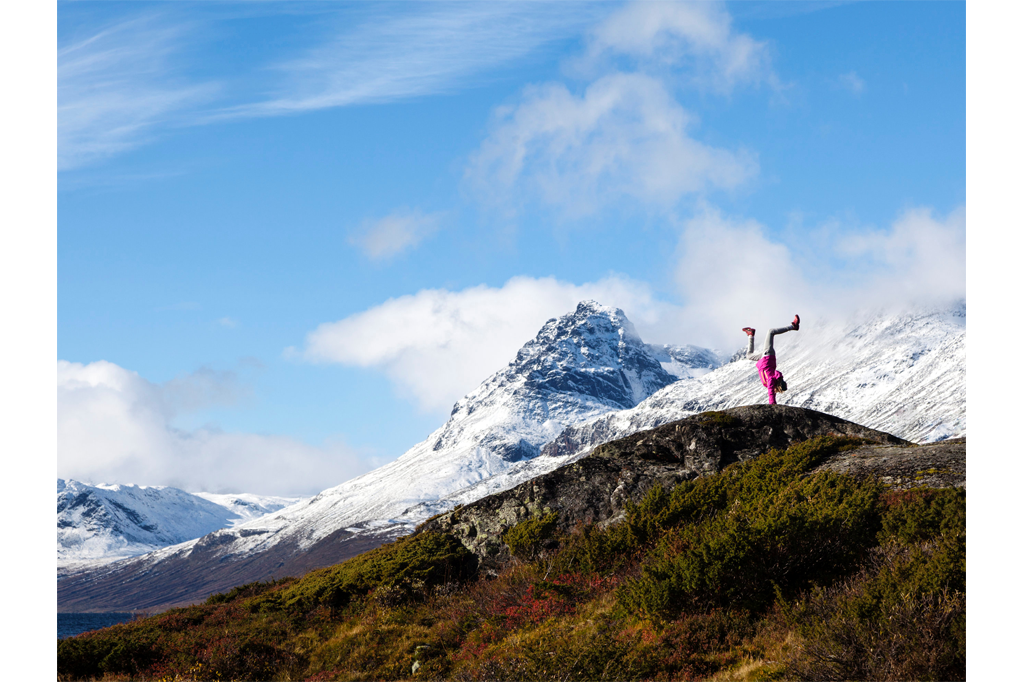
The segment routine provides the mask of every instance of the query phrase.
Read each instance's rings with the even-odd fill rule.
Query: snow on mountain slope
[[[566,426],[611,411],[630,407],[677,379],[652,355],[622,311],[586,300],[573,313],[548,321],[533,340],[524,345],[509,364],[455,404],[448,422],[397,460],[374,471],[323,492],[304,505],[287,509],[246,526],[269,530],[274,535],[265,541],[277,542],[277,530],[301,534],[300,546],[308,546],[339,528],[377,529],[397,523],[406,531],[439,508],[451,508],[446,496],[502,474],[539,455],[540,447],[558,435]],[[711,361],[695,348],[691,354],[703,362]],[[248,544],[259,545],[262,539],[251,538]]]
[[[684,346],[647,344],[647,350],[659,363],[665,371],[679,379],[697,378],[720,367],[723,363],[723,358],[715,351],[691,345]]]
[[[403,533],[438,510],[456,504],[447,497],[487,480],[499,480],[539,454],[540,448],[572,424],[612,411],[628,408],[675,381],[680,373],[706,371],[721,360],[712,352],[692,347],[647,347],[622,311],[585,300],[574,312],[547,322],[535,338],[523,346],[510,363],[456,403],[447,422],[425,440],[388,465],[324,491],[309,500],[230,529],[219,530],[209,540],[223,554],[262,552],[288,540],[304,550],[339,530]],[[194,541],[178,546],[185,555],[196,545]],[[663,363],[676,371],[666,371]]]
[[[689,347],[643,345],[621,311],[585,301],[572,314],[547,322],[537,337],[522,348],[513,361],[456,404],[448,422],[393,463],[266,516],[186,542],[96,568],[59,572],[58,599],[67,608],[113,610],[190,603],[241,583],[301,573],[340,561],[404,533],[435,513],[507,489],[583,456],[597,444],[706,410],[767,401],[753,363],[739,357],[722,366],[716,352]],[[934,440],[966,433],[966,304],[950,308],[902,314],[879,314],[841,323],[804,318],[802,329],[776,338],[778,363],[790,386],[779,402],[815,409],[916,441]],[[746,339],[737,328],[737,347]]]
[[[785,376],[790,391],[777,395],[777,402],[821,411],[916,442],[929,442],[966,434],[966,304],[962,302],[949,307],[898,314],[875,314],[844,323],[804,319],[800,330],[775,337],[778,368]],[[767,402],[767,390],[761,385],[754,364],[737,353],[733,361],[695,380],[672,384],[636,406],[569,427],[544,449],[544,455],[534,462],[538,466],[548,457],[564,463],[584,455],[596,445],[707,410],[719,410],[742,405]],[[759,351],[767,329],[759,330],[756,347]],[[738,344],[746,338],[737,330]]]
[[[294,503],[301,499],[237,494],[190,493],[173,487],[124,485],[90,485],[77,481],[57,478],[57,559],[59,568],[82,564],[97,564],[146,553],[159,548],[198,538],[216,530],[254,519]]]
[[[281,497],[258,495],[248,493],[234,494],[219,494],[203,492],[192,493],[192,494],[227,509],[233,516],[228,526],[233,527],[269,514],[309,498]]]

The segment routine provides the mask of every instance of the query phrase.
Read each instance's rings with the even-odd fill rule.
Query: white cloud
[[[238,325],[238,321],[233,318],[229,317],[222,317],[217,320],[218,324],[226,328],[236,328]]]
[[[853,94],[858,96],[865,90],[865,81],[854,71],[850,71],[849,73],[843,74],[839,77],[839,81],[842,86]]]
[[[310,494],[369,470],[369,466],[341,443],[329,443],[316,448],[286,437],[260,434],[226,433],[212,427],[183,431],[172,424],[177,415],[212,405],[232,404],[245,392],[232,373],[204,370],[157,385],[113,363],[102,361],[86,364],[58,361],[58,476],[92,482],[170,485],[193,491],[234,492],[287,495]]]
[[[744,326],[769,327],[786,325],[797,312],[809,319],[817,315],[841,317],[862,309],[895,308],[943,303],[966,297],[965,209],[953,210],[945,219],[936,219],[929,208],[913,208],[901,214],[887,231],[863,231],[854,235],[827,230],[822,236],[819,253],[794,248],[770,237],[765,228],[754,220],[730,219],[711,207],[685,224],[680,240],[676,277],[680,296],[686,301],[680,314],[680,326],[694,334],[678,341],[728,348],[740,345],[739,329]],[[847,262],[841,272],[854,272],[854,276],[835,277],[807,259],[845,258]]]
[[[203,46],[198,36],[216,28],[214,15],[192,12],[186,21],[175,17],[175,8],[128,19],[60,45],[58,52],[58,168],[64,170],[83,166],[147,143],[172,126],[198,125],[242,117],[274,116],[356,104],[379,103],[456,91],[491,70],[529,55],[554,40],[574,32],[607,11],[598,5],[504,3],[416,3],[321,6],[305,8],[318,14],[318,21],[305,24],[302,35],[288,37],[303,46],[301,54],[275,55],[245,74],[223,73],[214,81],[194,76],[196,64],[206,72],[223,70],[214,51],[201,58],[185,54]],[[222,19],[246,14],[250,9],[217,13]]]
[[[936,218],[932,209],[925,207],[915,207],[904,211],[889,229],[846,234],[837,241],[837,252],[851,260],[851,265],[859,271],[864,297],[883,302],[888,299],[926,303],[966,297],[966,208],[960,206],[944,218]]]
[[[573,219],[592,214],[608,205],[626,199],[648,208],[665,209],[674,206],[683,196],[739,186],[759,172],[755,153],[744,150],[729,150],[701,143],[691,135],[697,118],[681,106],[673,93],[683,84],[726,94],[741,84],[754,85],[766,82],[779,89],[766,43],[734,30],[729,12],[719,3],[633,2],[612,13],[591,31],[582,57],[567,61],[567,71],[590,82],[582,93],[557,82],[526,87],[517,103],[495,109],[491,132],[470,159],[465,173],[467,182],[487,202],[514,214],[518,204],[538,201]]]
[[[442,214],[423,214],[416,210],[400,209],[378,220],[365,222],[357,235],[353,236],[351,242],[361,248],[366,255],[373,260],[378,260],[390,258],[403,251],[414,247],[437,230]]]
[[[756,84],[765,81],[777,86],[767,43],[733,30],[731,17],[722,4],[710,2],[632,2],[603,21],[593,32],[583,64],[585,68],[594,68],[596,63],[622,55],[640,60],[645,68],[672,67],[674,75],[699,87],[727,93],[739,84]]]
[[[368,13],[362,22],[345,13],[336,32],[315,44],[303,56],[281,62],[271,70],[281,76],[277,94],[269,99],[224,110],[221,115],[265,116],[364,103],[376,103],[453,91],[484,71],[524,57],[550,41],[578,29],[603,10],[598,5],[493,2],[489,3],[407,3],[398,5],[403,12],[395,13],[395,5],[366,6]]]
[[[647,285],[615,276],[580,286],[550,278],[515,277],[498,289],[482,285],[456,292],[437,289],[391,299],[378,306],[336,322],[322,324],[307,336],[303,356],[308,360],[382,369],[403,396],[414,399],[424,410],[448,411],[453,403],[512,360],[520,347],[534,337],[546,320],[571,312],[580,300],[593,299],[625,310],[642,335],[658,335],[666,324],[671,324],[672,306],[655,301]]]
[[[688,342],[728,349],[738,346],[743,337],[736,336],[742,326],[770,327],[786,325],[795,313],[808,313],[811,300],[809,288],[786,246],[770,239],[763,226],[753,220],[735,220],[724,217],[716,209],[706,208],[703,212],[686,223],[680,239],[676,278],[680,294],[686,302],[682,316],[687,327],[697,333]]]
[[[466,175],[470,183],[485,196],[500,205],[507,197],[536,198],[574,217],[590,214],[609,202],[625,198],[669,208],[685,194],[701,192],[712,187],[733,188],[758,172],[756,160],[751,154],[715,148],[696,141],[688,133],[695,119],[674,100],[661,81],[642,74],[615,73],[596,80],[578,97],[560,83],[528,88],[517,106],[498,110],[493,130],[471,159]]]
[[[81,166],[133,148],[149,140],[158,126],[165,125],[184,111],[210,99],[218,89],[213,83],[196,83],[176,74],[171,62],[187,39],[185,27],[165,24],[151,17],[128,20],[61,47],[58,51],[58,168],[62,170]]]
[[[787,324],[797,312],[811,325],[815,317],[843,317],[864,308],[896,307],[945,302],[965,296],[965,212],[961,208],[938,220],[929,209],[912,209],[899,216],[888,230],[865,232],[854,238],[847,233],[829,233],[822,240],[819,254],[796,249],[773,237],[758,221],[731,218],[708,206],[681,227],[675,273],[679,304],[657,299],[647,283],[618,276],[578,285],[551,278],[516,277],[497,288],[482,285],[454,292],[436,288],[397,298],[339,321],[322,324],[307,336],[302,358],[382,370],[402,395],[428,410],[444,410],[509,361],[523,344],[533,338],[546,320],[572,311],[580,300],[590,299],[621,308],[632,321],[643,339],[650,343],[698,344],[728,352],[743,344],[742,326],[764,329]],[[860,272],[855,279],[839,281],[807,260],[843,257]]]

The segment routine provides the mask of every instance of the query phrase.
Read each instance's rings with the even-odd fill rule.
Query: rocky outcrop
[[[906,490],[918,487],[966,487],[966,437],[921,445],[872,445],[837,453],[813,471],[830,471],[860,478],[874,478],[893,490]]]
[[[789,390],[778,397],[781,403],[828,413],[917,442],[934,442],[966,435],[966,302],[898,314],[883,314],[832,322],[807,320],[799,332],[787,334],[779,341],[780,367],[787,377]],[[737,354],[733,361],[694,380],[674,382],[631,409],[609,413],[568,426],[554,439],[542,447],[541,455],[578,459],[598,445],[699,413],[762,402],[768,397],[752,364]]]
[[[419,529],[451,532],[479,557],[483,570],[494,570],[511,558],[501,536],[509,528],[529,518],[557,511],[557,527],[564,532],[586,523],[610,524],[624,517],[627,503],[638,501],[654,484],[670,488],[683,481],[719,472],[731,463],[748,460],[772,448],[784,448],[812,437],[831,434],[857,436],[874,443],[833,457],[819,467],[858,476],[875,476],[893,485],[907,487],[915,485],[964,485],[966,441],[917,446],[896,437],[821,412],[783,405],[752,405],[696,415],[602,445],[589,456],[506,491],[479,500],[425,522]]]

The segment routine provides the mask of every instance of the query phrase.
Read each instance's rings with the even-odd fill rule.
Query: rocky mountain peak
[[[454,448],[458,442],[481,446],[504,462],[515,462],[535,458],[541,445],[555,437],[566,425],[607,412],[631,407],[679,378],[665,369],[650,347],[646,346],[622,310],[590,300],[580,302],[572,312],[546,322],[535,337],[524,345],[510,363],[456,403],[448,422],[431,437],[433,452]],[[490,415],[480,422],[480,415]]]
[[[593,300],[579,302],[574,311],[558,318],[552,318],[546,322],[534,339],[523,346],[512,364],[525,362],[534,357],[553,352],[559,356],[553,360],[578,359],[591,366],[605,358],[603,352],[616,349],[621,345],[644,345],[634,327],[621,309],[605,306]],[[574,348],[584,351],[581,355],[570,354]]]
[[[424,520],[462,505],[459,519],[472,520],[474,502],[488,498],[512,505],[500,513],[501,527],[474,522],[460,537],[478,536],[477,547],[489,539],[499,544],[502,530],[546,506],[559,512],[560,524],[615,519],[627,501],[655,482],[666,486],[691,475],[703,475],[762,447],[782,447],[794,438],[841,431],[830,414],[918,442],[965,434],[965,317],[960,311],[874,317],[842,324],[811,324],[784,339],[784,365],[791,388],[781,405],[761,405],[766,396],[751,362],[721,366],[722,354],[694,347],[644,345],[620,310],[586,300],[566,315],[549,321],[511,362],[459,401],[445,424],[395,461],[327,490],[308,501],[181,545],[103,567],[68,570],[57,585],[61,608],[116,611],[188,603],[242,583],[295,574],[332,564],[410,531]],[[961,471],[958,461],[912,459],[897,472],[889,466],[891,452],[887,449],[832,464],[841,468],[882,469],[885,476],[915,483],[923,472]],[[598,445],[633,435],[628,452],[611,445],[587,457]],[[885,445],[923,454],[925,446]],[[621,410],[647,393],[654,393],[636,407]],[[489,497],[512,489],[515,498]],[[695,415],[710,410],[725,412],[724,416]],[[546,477],[560,467],[565,475]],[[638,434],[666,425],[656,433]]]
[[[580,302],[575,310],[559,318],[553,318],[545,324],[535,338],[523,346],[507,369],[507,374],[526,378],[524,390],[541,394],[558,393],[591,397],[610,406],[631,407],[677,378],[666,371],[650,352],[622,310],[590,300]]]

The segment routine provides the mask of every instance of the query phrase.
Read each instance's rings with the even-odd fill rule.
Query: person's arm
[[[776,404],[774,382],[768,388],[769,398],[768,403],[772,405]]]

